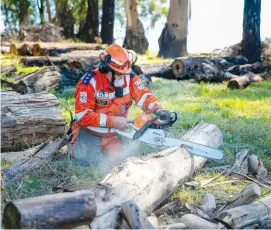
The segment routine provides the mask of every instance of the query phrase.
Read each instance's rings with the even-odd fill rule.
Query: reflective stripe
[[[90,81],[90,82],[96,92],[96,82],[94,78],[93,77]]]
[[[140,108],[142,109],[145,101],[147,97],[147,96],[152,95],[154,94],[151,93],[147,93],[143,94],[143,95],[137,103],[136,105]]]
[[[147,111],[150,112],[151,112],[151,111],[154,107],[156,103],[157,102],[153,102],[149,104]]]
[[[129,94],[130,92],[130,75],[125,75],[126,79],[126,83],[127,85],[123,90],[123,95]]]
[[[76,113],[75,116],[76,121],[79,121],[87,112],[91,112],[94,110],[90,109],[86,109],[86,110]]]
[[[120,62],[115,59],[111,56],[111,61],[112,61],[117,64],[121,66],[124,64]],[[107,53],[104,49],[103,53],[106,55],[107,55]]]
[[[87,126],[87,127],[89,130],[101,133],[112,133],[116,132],[116,129],[112,128],[105,128],[97,127]]]
[[[100,124],[99,122],[100,126],[101,127],[105,127],[106,126],[107,116],[106,114],[100,113]]]
[[[115,97],[115,92],[113,92],[111,93],[98,91],[98,93],[96,90],[95,94],[95,98],[99,98],[114,99]]]

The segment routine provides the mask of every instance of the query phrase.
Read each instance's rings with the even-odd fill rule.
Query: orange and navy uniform
[[[112,86],[104,74],[95,69],[87,72],[81,79],[76,87],[74,95],[75,101],[75,115],[77,123],[74,124],[73,130],[78,129],[78,125],[86,129],[91,133],[102,137],[102,145],[106,145],[106,137],[113,136],[117,136],[116,131],[113,127],[114,117],[118,116],[127,117],[128,115],[128,110],[134,100],[137,106],[147,113],[153,113],[156,109],[161,107],[158,102],[156,96],[148,89],[143,85],[139,77],[128,74],[124,77],[123,93],[123,97],[115,97],[115,86]],[[76,131],[73,138],[77,137]]]

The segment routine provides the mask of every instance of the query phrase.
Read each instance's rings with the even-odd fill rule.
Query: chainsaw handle
[[[133,136],[133,140],[137,140],[138,139],[143,135],[147,128],[148,128],[152,125],[154,121],[159,119],[160,117],[158,116],[153,117],[151,120],[149,120],[139,129],[135,132]]]

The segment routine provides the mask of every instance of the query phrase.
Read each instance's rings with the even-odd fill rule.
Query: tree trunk
[[[52,23],[51,10],[49,0],[46,0],[46,5],[48,17],[48,22],[51,23]]]
[[[241,76],[238,76],[230,80],[227,86],[228,88],[233,89],[240,89],[248,87],[252,82],[258,82],[263,81],[262,77],[258,74],[255,74],[251,72],[247,72],[247,73]]]
[[[128,49],[131,49],[140,54],[144,54],[148,48],[149,44],[145,35],[143,25],[139,18],[137,10],[137,5],[136,0],[125,0],[125,9],[127,20],[126,35],[125,37],[123,46]]]
[[[261,221],[265,219],[270,218],[271,202],[271,195],[260,200],[247,205],[244,205],[223,211],[222,212],[218,214],[218,219],[222,220],[223,222],[228,224],[231,228],[236,229],[240,229],[251,225],[252,224],[256,223],[257,221]]]
[[[29,0],[19,0],[19,25],[20,27],[24,27],[29,25],[29,10],[30,4]]]
[[[64,228],[69,229],[84,225],[89,225],[96,215],[96,206],[94,196],[90,191],[79,191],[72,193],[65,193],[45,195],[32,198],[16,200],[7,204],[4,210],[3,219],[3,223],[6,229],[55,229]]]
[[[105,44],[112,44],[114,41],[113,30],[114,32],[114,16],[115,4],[115,0],[103,0],[103,4],[102,6],[103,12],[102,16],[101,29],[101,35],[102,43]]]
[[[70,8],[68,0],[56,0],[55,5],[56,3],[56,24],[61,27],[63,28],[63,34],[65,38],[74,38],[74,23],[75,21],[73,16],[73,12]]]
[[[40,24],[44,24],[45,23],[44,10],[44,0],[38,0],[37,0],[37,4],[40,16]],[[40,5],[39,6],[39,1],[40,1]]]
[[[187,52],[187,43],[188,27],[189,5],[189,0],[180,0],[178,1],[174,0],[170,0],[170,4],[167,21],[164,28],[158,41],[159,43],[159,52],[158,56],[164,57],[165,58],[186,56]]]
[[[65,122],[62,116],[62,112],[57,99],[54,95],[48,93],[44,93],[21,95],[13,91],[1,91],[1,112],[2,116],[1,123],[1,151],[18,151],[25,148],[31,147],[51,138],[55,138],[63,135],[65,130]]]
[[[141,210],[143,210],[147,215],[151,212],[169,196],[173,193],[176,188],[187,180],[200,168],[204,165],[207,159],[200,157],[190,155],[185,149],[174,147],[155,154],[152,154],[142,159],[134,158],[130,158],[113,173],[106,176],[104,180],[97,186],[90,189],[96,193],[97,215],[92,224],[92,228],[112,228],[118,213],[117,207],[129,199],[135,201]],[[182,138],[213,147],[219,147],[222,143],[222,133],[215,125],[209,124],[199,123]]]
[[[95,42],[95,38],[98,37],[99,33],[99,28],[98,9],[98,0],[88,0],[88,7],[86,19],[84,22],[83,27],[82,25],[80,32],[79,30],[79,35],[81,40],[87,42]]]
[[[248,58],[249,63],[253,63],[261,60],[261,51],[260,30],[260,26],[261,4],[261,0],[245,0],[244,3],[243,24],[243,36],[241,44],[241,54]]]

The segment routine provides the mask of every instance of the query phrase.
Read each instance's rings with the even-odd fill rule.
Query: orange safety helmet
[[[102,72],[106,72],[109,70],[111,70],[121,74],[128,74],[132,72],[131,65],[131,60],[127,51],[120,46],[116,44],[113,44],[109,46],[100,54],[100,58],[102,63],[102,68],[105,68],[105,71],[100,71]],[[106,68],[107,66],[107,70]]]

